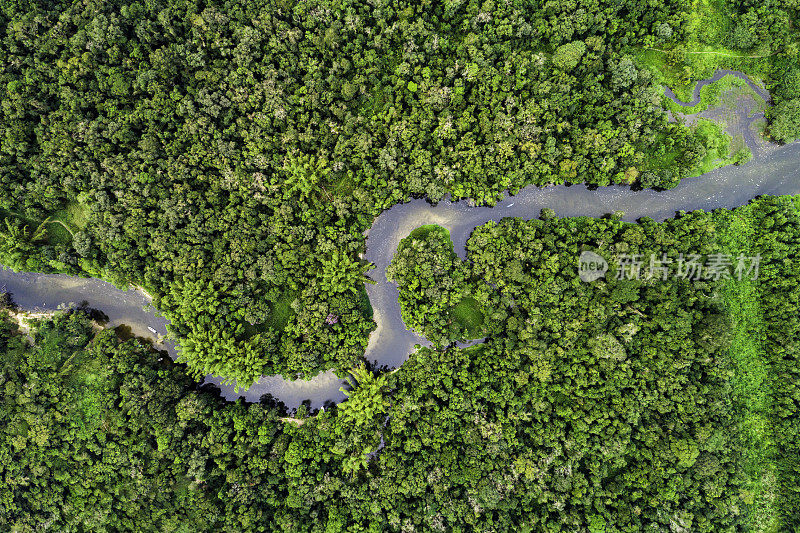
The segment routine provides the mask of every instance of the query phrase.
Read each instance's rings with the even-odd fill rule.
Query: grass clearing
[[[454,307],[449,312],[453,324],[459,331],[464,332],[464,337],[468,339],[473,339],[478,338],[483,335],[484,331],[483,325],[484,323],[484,315],[481,309],[481,305],[474,299],[470,297],[465,297]]]
[[[47,223],[46,230],[47,228],[47,234],[48,242],[52,244],[71,244],[73,239],[73,233],[64,225],[58,221],[52,221]]]
[[[360,307],[361,312],[363,316],[369,319],[373,318],[374,311],[368,296],[365,285],[362,285],[359,290],[358,295]]]
[[[771,532],[778,531],[778,516],[773,504],[777,490],[776,483],[775,445],[770,421],[771,405],[771,393],[769,359],[765,351],[766,331],[757,282],[746,278],[741,280],[733,278],[721,281],[719,291],[733,329],[729,352],[733,373],[731,381],[733,395],[740,418],[740,430],[745,446],[742,464],[747,481],[742,495],[745,503],[751,506],[748,520],[751,531]],[[750,209],[742,208],[730,214],[726,224],[718,227],[722,252],[735,257],[741,254],[748,256],[752,255],[750,243],[755,232],[750,216]]]
[[[332,185],[328,190],[333,196],[338,196],[347,197],[351,196],[356,186],[355,180],[352,175],[348,173],[343,176],[334,183]]]
[[[406,239],[412,240],[417,239],[426,239],[429,235],[434,234],[440,239],[444,241],[451,241],[450,233],[448,229],[436,224],[430,224],[421,226],[413,230]]]
[[[63,222],[54,220],[50,217],[44,220],[36,220],[29,218],[10,210],[0,209],[0,220],[6,218],[15,219],[27,227],[28,234],[32,237],[43,226],[46,231],[47,241],[50,244],[64,244],[68,245],[72,243],[73,233]]]
[[[75,231],[85,229],[88,223],[88,209],[77,202],[71,202],[64,208],[51,214],[51,220],[61,222]]]
[[[71,202],[62,209],[50,214],[49,221],[47,228],[51,243],[59,243],[68,244],[72,242],[75,233],[84,229],[88,223],[88,209],[77,202]]]
[[[291,305],[293,301],[297,298],[298,294],[293,291],[287,291],[280,296],[276,301],[272,303],[271,312],[268,319],[264,323],[266,327],[270,327],[279,332],[283,331],[288,323],[291,316],[295,313]]]
[[[33,232],[40,226],[44,224],[47,231],[47,236],[49,244],[63,244],[67,245],[71,244],[75,233],[85,228],[88,223],[88,210],[77,202],[71,202],[64,208],[53,213],[44,220],[35,220],[25,217],[18,213],[8,210],[0,209],[0,218],[11,217],[18,219],[24,224],[28,226],[29,230]]]

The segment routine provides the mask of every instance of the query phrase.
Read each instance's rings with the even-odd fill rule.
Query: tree
[[[552,59],[555,66],[563,71],[570,71],[575,68],[586,51],[586,44],[582,41],[575,41],[561,45],[557,48]]]
[[[375,283],[365,277],[366,272],[375,267],[370,263],[363,263],[348,256],[337,249],[332,254],[329,258],[323,259],[321,276],[322,284],[322,288],[329,293],[339,293],[347,291],[355,293],[361,288],[361,284],[367,282]]]
[[[767,112],[772,120],[769,130],[772,137],[781,142],[788,143],[800,139],[800,98],[796,98],[781,102]]]
[[[624,89],[628,88],[638,80],[638,71],[631,58],[625,55],[619,62],[615,63],[612,69],[612,76],[611,80],[612,86],[616,89]]]

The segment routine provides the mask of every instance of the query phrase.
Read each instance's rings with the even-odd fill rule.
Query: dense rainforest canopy
[[[381,210],[414,196],[465,198],[477,204],[494,204],[506,190],[557,183],[668,188],[697,173],[714,149],[714,134],[668,119],[663,84],[688,99],[695,81],[722,67],[741,69],[763,83],[773,96],[763,135],[779,143],[800,139],[800,71],[797,0],[690,0],[204,1],[183,0],[54,2],[11,0],[0,3],[0,261],[16,269],[88,275],[145,286],[168,317],[183,358],[177,365],[142,343],[100,329],[80,310],[26,324],[5,299],[0,317],[0,531],[512,531],[792,531],[800,529],[799,198],[763,198],[735,211],[691,213],[663,223],[557,218],[547,210],[539,220],[508,219],[475,229],[465,262],[454,256],[445,231],[432,227],[408,235],[389,272],[399,286],[403,318],[434,341],[394,372],[374,373],[360,365],[373,323],[365,291],[364,233]],[[330,368],[352,374],[348,400],[311,417],[306,407],[290,414],[268,396],[260,404],[224,403],[213,388],[199,389],[195,378],[213,372],[248,384],[264,373],[306,377]],[[627,254],[675,258],[680,254],[761,255],[759,279],[618,279],[613,259]],[[576,260],[584,250],[607,257],[613,268],[593,284],[579,280]],[[485,343],[463,350],[452,342],[484,337]]]
[[[493,203],[506,190],[551,183],[630,184],[645,187],[672,187],[704,158],[708,140],[688,127],[666,120],[659,83],[689,83],[714,65],[732,64],[761,75],[776,95],[773,137],[789,141],[797,131],[798,63],[794,25],[798,8],[791,0],[747,3],[619,0],[405,2],[401,1],[210,2],[167,0],[151,2],[4,2],[0,8],[0,219],[2,263],[19,269],[61,271],[144,285],[170,320],[192,375],[219,374],[247,384],[263,374],[311,376],[324,369],[344,371],[360,361],[373,325],[363,289],[363,234],[379,211],[411,196],[470,198],[478,203]],[[734,54],[692,55],[692,48],[736,49]]]
[[[99,331],[78,311],[37,323],[29,341],[6,311],[0,311],[0,387],[4,392],[0,410],[0,529],[31,532],[44,523],[57,530],[260,531],[743,531],[790,531],[799,526],[800,451],[798,445],[800,302],[800,198],[764,198],[735,211],[696,212],[662,223],[629,224],[615,219],[509,219],[479,227],[468,242],[468,261],[441,267],[463,269],[465,285],[478,278],[490,283],[472,293],[483,305],[490,334],[485,344],[472,348],[419,349],[398,371],[379,375],[357,370],[349,400],[307,419],[304,410],[291,419],[267,398],[261,404],[225,403],[213,391],[199,390],[182,365],[173,365],[135,340],[119,342],[111,330]],[[613,259],[623,254],[753,254],[761,253],[759,279],[619,279]],[[576,256],[587,249],[609,258],[612,267],[605,277],[590,284],[578,279]]]

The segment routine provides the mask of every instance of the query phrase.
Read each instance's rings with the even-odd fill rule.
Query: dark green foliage
[[[363,234],[380,211],[414,195],[466,197],[486,205],[527,184],[576,183],[671,187],[721,147],[712,132],[666,123],[653,75],[630,60],[642,47],[664,42],[670,75],[689,80],[699,73],[686,63],[685,44],[743,49],[756,58],[732,58],[764,75],[776,94],[770,133],[781,141],[798,137],[796,0],[721,2],[607,0],[563,2],[211,2],[2,2],[0,17],[0,261],[14,268],[96,275],[153,288],[156,306],[170,317],[187,366],[171,365],[137,341],[121,342],[77,313],[60,315],[35,327],[32,346],[0,310],[0,530],[7,531],[442,531],[734,531],[750,527],[760,501],[771,502],[776,531],[800,528],[798,323],[800,223],[791,199],[762,199],[743,211],[755,224],[749,247],[763,254],[763,279],[752,289],[763,315],[755,354],[766,373],[758,417],[769,421],[763,433],[745,431],[749,404],[731,343],[742,335],[714,282],[616,280],[614,270],[592,285],[577,280],[578,253],[713,253],[726,245],[721,227],[737,215],[696,213],[662,224],[579,219],[508,220],[479,228],[469,241],[469,262],[460,261],[439,231],[418,232],[403,242],[389,272],[400,286],[404,318],[438,345],[418,352],[396,373],[375,376],[360,365],[372,323],[364,294]],[[311,375],[324,369],[355,370],[348,402],[307,421],[304,410],[284,424],[271,407],[222,402],[212,391],[198,391],[193,377],[215,372],[248,384],[262,374]],[[487,343],[464,351],[444,346],[480,334]],[[764,452],[764,470],[747,465],[749,446]],[[774,474],[774,493],[750,478],[762,470]]]
[[[34,336],[35,348],[24,348],[24,336],[14,335],[14,328],[4,320],[0,326],[1,385],[4,391],[0,432],[3,478],[0,529],[30,531],[46,525],[59,531],[106,530],[165,530],[186,531],[213,528],[222,507],[212,489],[222,481],[218,469],[232,466],[234,457],[222,458],[220,444],[236,435],[232,418],[241,428],[260,426],[259,433],[270,437],[261,444],[267,447],[272,437],[280,431],[280,425],[270,413],[234,404],[219,412],[220,401],[213,396],[193,391],[194,384],[179,367],[164,366],[155,361],[159,356],[133,341],[120,344],[109,330],[95,335],[92,324],[77,311],[41,323]]]
[[[277,412],[261,406],[225,402],[197,388],[180,365],[168,365],[137,341],[118,342],[110,331],[99,332],[77,311],[40,323],[31,348],[9,320],[0,320],[1,389],[0,420],[0,529],[30,531],[46,523],[56,530],[298,531],[525,530],[656,531],[678,529],[713,532],[758,529],[752,518],[754,502],[771,501],[774,531],[791,531],[800,525],[798,424],[800,271],[794,258],[800,246],[800,199],[766,197],[734,212],[694,213],[660,224],[584,219],[505,220],[479,227],[468,241],[469,261],[458,267],[497,286],[483,296],[490,337],[477,348],[420,349],[396,372],[376,376],[362,367],[355,370],[347,402],[309,419],[277,420]],[[767,443],[764,469],[775,473],[775,482],[756,495],[744,446],[756,446],[744,425],[749,413],[731,343],[737,327],[714,280],[618,280],[613,258],[626,253],[708,254],[731,248],[731,237],[762,254],[761,274],[753,294],[765,316],[759,363],[765,366],[763,414]],[[591,283],[578,280],[576,259],[582,250],[593,250],[613,260],[606,277]],[[445,236],[434,230],[420,233],[426,255]],[[738,230],[741,220],[752,230]]]
[[[783,142],[792,142],[800,139],[800,98],[794,98],[794,99],[782,101],[776,106],[768,111],[773,119],[769,129],[770,135],[778,141]]]
[[[379,3],[326,1],[290,5],[265,0],[200,4],[184,1],[128,2],[91,0],[87,3],[4,2],[0,10],[0,206],[40,222],[51,214],[66,221],[35,253],[23,246],[0,253],[2,260],[23,268],[95,275],[145,286],[156,295],[156,305],[170,317],[191,372],[223,374],[246,384],[262,373],[311,374],[330,367],[343,371],[359,363],[372,323],[362,307],[346,301],[329,310],[331,295],[361,290],[364,232],[379,211],[413,195],[464,197],[492,204],[504,190],[535,184],[583,182],[602,185],[637,181],[647,187],[673,187],[697,159],[691,132],[668,122],[653,97],[657,89],[648,73],[635,71],[623,51],[653,36],[682,38],[681,22],[689,2],[673,0],[647,5],[632,0],[522,3],[486,2],[423,3],[401,0]],[[285,324],[280,299],[290,292],[297,306],[288,323],[258,340],[238,330],[245,325]],[[650,156],[673,136],[669,159],[654,165]],[[324,322],[329,312],[347,317],[331,329]]]

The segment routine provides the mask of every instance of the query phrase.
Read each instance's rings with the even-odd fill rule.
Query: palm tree
[[[354,293],[357,293],[361,283],[376,283],[365,276],[366,272],[375,267],[372,263],[366,263],[354,259],[339,250],[335,250],[331,257],[322,261],[322,277],[323,287],[333,293],[340,293],[349,290]]]
[[[357,426],[362,426],[374,422],[377,417],[384,414],[389,404],[388,399],[384,397],[386,382],[386,375],[376,376],[362,364],[358,367],[354,368],[347,380],[353,390],[348,391],[343,388],[339,389],[349,398],[339,406],[342,417],[350,420]]]
[[[0,225],[0,251],[9,253],[15,250],[26,248],[31,244],[47,238],[47,231],[45,225],[49,222],[49,218],[40,224],[33,232],[29,232],[28,226],[22,224],[16,220],[11,218],[4,218],[4,228]]]
[[[332,200],[327,190],[324,186],[324,182],[328,175],[329,171],[326,161],[321,161],[309,155],[297,155],[299,156],[287,157],[284,161],[283,169],[285,172],[285,189],[284,197],[289,198],[294,195],[302,199],[309,198],[318,187],[325,193],[329,201]]]

